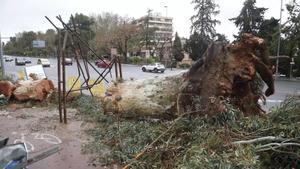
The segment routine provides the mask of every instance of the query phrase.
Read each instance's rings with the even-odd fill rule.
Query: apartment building
[[[162,15],[158,13],[154,13],[154,14],[149,13],[149,15],[144,16],[136,20],[138,25],[142,25],[145,29],[149,29],[149,30],[153,28],[155,31],[152,35],[149,34],[149,44],[145,44],[144,50],[155,50],[154,48],[158,49],[161,48],[166,48],[167,51],[171,49],[167,49],[167,48],[171,48],[171,44],[173,32],[173,18],[171,17],[162,16]]]

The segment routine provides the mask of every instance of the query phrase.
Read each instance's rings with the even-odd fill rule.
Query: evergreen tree
[[[262,23],[263,23],[264,19],[264,14],[267,9],[268,8],[258,7],[255,6],[256,0],[246,0],[244,3],[244,5],[240,13],[237,17],[231,19],[229,20],[233,21],[236,26],[239,27],[239,35],[242,33],[250,33],[256,35],[258,33]]]
[[[208,45],[216,36],[215,26],[220,23],[220,22],[212,17],[217,16],[215,15],[219,14],[218,5],[214,3],[214,0],[193,0],[191,3],[195,5],[194,9],[197,13],[191,17],[192,25],[191,30],[192,34],[185,47],[186,51],[189,52],[190,56],[193,60],[196,60],[200,58],[206,50],[208,46]]]
[[[272,17],[272,18],[264,20],[260,26],[259,30],[257,35],[261,38],[263,38],[265,41],[268,47],[268,51],[270,55],[275,56],[277,52],[277,48],[279,32],[278,30],[279,24],[279,20]]]
[[[184,57],[184,54],[183,53],[181,41],[179,37],[177,32],[176,31],[175,37],[174,44],[173,42],[172,52],[173,56],[177,61],[181,61]]]
[[[192,32],[197,32],[201,37],[206,38],[209,40],[212,40],[216,33],[215,28],[216,24],[218,24],[221,22],[213,18],[214,15],[215,17],[218,13],[219,15],[219,10],[216,10],[217,7],[218,9],[218,5],[214,3],[214,0],[193,0],[191,4],[195,4],[194,10],[196,11],[196,14],[191,17],[192,24],[191,31]]]
[[[80,14],[76,13],[75,12],[75,16],[72,15],[69,20],[68,25],[69,23],[70,27],[75,27],[81,38],[83,40],[87,42],[92,42],[91,40],[95,37],[95,33],[92,29],[92,26],[94,22],[94,19],[81,13]],[[74,52],[72,48],[71,49],[70,41],[67,41],[67,45],[66,49],[67,53],[74,54]],[[81,53],[86,56],[91,57],[91,56],[92,55],[88,56],[88,49],[86,46],[82,46],[81,49]],[[79,40],[75,40],[75,43],[79,43],[80,45],[81,41]],[[63,36],[62,37],[63,39]]]
[[[202,57],[202,56],[206,50],[209,44],[209,41],[203,37],[201,36],[196,32],[194,32],[190,37],[185,46],[185,52],[186,50],[189,54],[191,59],[195,60],[193,61],[197,60]]]
[[[298,4],[296,0],[293,0],[291,3],[286,5],[287,10],[289,15],[288,18],[289,24],[288,24],[284,27],[283,32],[285,36],[285,43],[282,43],[283,52],[291,58],[294,58],[295,64],[293,67],[295,70],[293,76],[300,76],[300,7],[299,2]],[[286,74],[289,74],[289,63],[284,67]],[[292,59],[288,60],[291,61],[291,60]]]

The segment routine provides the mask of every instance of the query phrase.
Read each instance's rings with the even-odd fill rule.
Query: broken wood
[[[220,42],[215,42],[210,45],[202,57],[190,69],[185,76],[184,82],[181,87],[177,102],[178,112],[179,114],[190,111],[197,111],[201,114],[215,115],[221,112],[227,112],[225,104],[226,101],[237,107],[246,115],[261,114],[263,112],[258,102],[259,98],[264,97],[261,91],[262,87],[256,84],[255,81],[258,76],[267,84],[268,88],[265,92],[266,97],[274,94],[274,82],[271,69],[266,51],[267,49],[264,40],[249,34],[243,34],[239,41],[233,43],[228,45]]]
[[[11,95],[12,97],[13,89],[14,91],[16,87],[9,81],[0,81],[0,94],[2,94],[8,99],[10,99]]]
[[[41,101],[45,100],[48,96],[49,94],[53,92],[54,88],[53,82],[50,80],[38,80],[34,81],[28,80],[26,81],[20,81],[17,85],[16,83],[16,88],[13,92],[13,94],[16,100],[20,101],[24,101],[33,100]]]
[[[104,100],[104,109],[106,113],[120,113],[120,117],[126,117],[130,118],[135,117],[142,117],[144,116],[156,118],[168,118],[175,115],[173,111],[176,111],[176,101],[179,88],[181,84],[181,79],[182,74],[170,77],[158,77],[154,79],[150,79],[136,80],[126,81],[122,83],[116,83],[107,90],[106,96]]]

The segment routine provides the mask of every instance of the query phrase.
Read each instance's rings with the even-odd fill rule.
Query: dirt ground
[[[22,141],[25,142],[29,151],[29,156],[32,156],[48,148],[59,145],[62,150],[59,152],[28,167],[28,169],[52,169],[56,168],[65,169],[88,169],[92,168],[95,169],[96,167],[88,165],[88,156],[81,154],[81,146],[87,139],[82,128],[82,122],[76,116],[76,109],[68,109],[68,124],[59,124],[59,114],[56,107],[40,107],[24,108],[24,106],[19,104],[12,104],[5,107],[0,107],[0,122],[1,126],[0,131],[0,136],[5,137],[9,137],[9,143],[14,143]]]

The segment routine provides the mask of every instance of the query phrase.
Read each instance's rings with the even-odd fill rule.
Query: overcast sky
[[[67,22],[70,15],[76,13],[82,13],[87,15],[100,14],[103,12],[109,12],[116,13],[123,16],[138,18],[146,14],[147,9],[151,9],[155,12],[159,12],[163,15],[167,15],[174,18],[173,23],[174,32],[178,32],[179,36],[188,37],[190,34],[190,28],[191,24],[190,17],[195,14],[191,0],[83,0],[5,0],[0,0],[0,29],[2,37],[14,36],[16,33],[24,31],[44,31],[50,28],[53,28],[43,16],[48,16],[50,19],[55,20],[55,16],[60,15]],[[230,39],[232,39],[232,35],[237,33],[237,29],[234,24],[227,19],[235,17],[240,13],[244,0],[216,0],[216,2],[220,7],[220,13],[216,18],[221,21],[221,24],[216,27],[218,33],[223,33]],[[265,17],[269,18],[272,16],[279,19],[280,7],[280,0],[257,0],[257,6],[269,8],[267,9]],[[285,10],[283,13],[283,21],[287,18]],[[283,0],[285,4],[291,1],[289,0]]]

